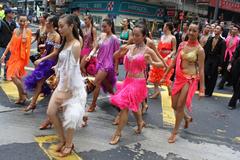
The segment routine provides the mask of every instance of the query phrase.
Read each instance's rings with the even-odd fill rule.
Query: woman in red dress
[[[176,38],[171,33],[173,29],[173,24],[169,22],[166,22],[163,29],[164,34],[161,38],[158,45],[158,52],[164,59],[167,65],[170,65],[172,61],[171,58],[171,57],[175,55],[176,51]],[[159,68],[152,66],[151,71],[150,69],[148,81],[154,84],[154,94],[149,97],[152,98],[157,98],[160,94],[160,92],[158,88],[159,85],[164,85],[168,87],[169,95],[171,94],[170,85],[171,85],[171,81],[170,79],[174,71],[173,68],[169,73],[166,78],[166,81],[160,83],[160,81],[162,78],[164,74],[165,70],[165,68]]]
[[[204,68],[205,54],[203,49],[198,41],[199,29],[199,25],[194,23],[189,26],[188,35],[188,41],[182,42],[179,46],[177,57],[172,64],[165,73],[162,81],[166,81],[164,79],[169,72],[174,66],[176,63],[176,77],[173,85],[172,92],[172,108],[174,109],[175,113],[176,120],[174,128],[168,140],[169,143],[174,143],[176,140],[176,136],[178,133],[179,128],[182,120],[184,119],[185,123],[184,128],[188,128],[189,123],[192,122],[192,118],[185,112],[185,105],[190,112],[191,110],[191,105],[192,99],[198,86],[198,82],[200,82],[200,87],[199,96],[200,98],[204,96]]]

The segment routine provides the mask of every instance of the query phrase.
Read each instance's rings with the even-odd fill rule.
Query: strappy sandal
[[[88,107],[88,112],[94,112],[96,109],[96,104],[91,104],[89,108]]]
[[[63,146],[63,148],[61,150],[59,157],[66,157],[72,154],[72,152],[74,148],[74,144],[71,145],[73,146],[67,147],[68,146]],[[67,150],[67,152],[63,152],[66,151]]]
[[[119,143],[121,136],[121,134],[114,134],[110,142],[108,143],[111,145],[117,145],[115,144]]]
[[[172,133],[171,134],[171,135],[168,139],[168,143],[175,143],[177,136],[178,133],[176,132]]]
[[[25,105],[25,104],[27,100],[27,98],[23,99],[25,100],[18,99],[17,101],[13,102],[18,105]]]
[[[36,108],[36,104],[29,104],[29,105],[22,110],[22,111],[28,113],[26,112],[32,111],[33,112]]]
[[[57,152],[61,152],[65,144],[65,142],[60,142],[59,145],[58,143],[55,151]]]
[[[137,134],[141,134],[143,128],[146,127],[146,123],[144,122],[143,121],[140,128],[139,125],[137,129],[135,129],[135,133]]]

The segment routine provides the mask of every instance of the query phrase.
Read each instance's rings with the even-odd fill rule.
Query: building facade
[[[240,0],[220,0],[219,7],[219,11],[217,17],[218,20],[231,21],[235,22],[236,23],[240,23]],[[199,0],[196,2],[200,5],[198,6],[204,6],[208,8],[208,17],[210,20],[213,19],[214,15],[214,11],[217,4],[217,0]]]

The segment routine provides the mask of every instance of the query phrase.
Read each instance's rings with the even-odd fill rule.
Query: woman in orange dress
[[[175,55],[176,51],[176,38],[171,33],[173,29],[173,24],[170,22],[166,22],[163,29],[164,34],[161,38],[158,45],[158,52],[164,60],[168,66],[169,65],[170,65],[172,61],[171,58]],[[159,68],[152,66],[151,71],[150,69],[148,81],[154,84],[154,94],[149,97],[152,98],[157,98],[160,94],[160,92],[158,88],[159,85],[164,85],[168,87],[169,95],[171,94],[170,85],[171,87],[171,81],[170,79],[174,71],[175,70],[171,70],[171,71],[167,76],[165,81],[161,83],[160,82],[164,74],[165,70],[165,68]]]
[[[9,50],[11,53],[11,55],[9,60],[7,64],[7,80],[12,80],[13,82],[16,86],[18,90],[19,95],[19,99],[14,103],[17,104],[24,104],[27,98],[26,94],[24,91],[23,87],[22,78],[26,73],[24,69],[25,66],[28,65],[30,53],[31,44],[31,40],[32,34],[31,30],[27,28],[27,17],[25,16],[20,16],[19,21],[20,28],[15,29],[12,36],[11,40],[8,45],[2,57],[1,58],[1,62],[3,62],[6,56],[6,54]]]

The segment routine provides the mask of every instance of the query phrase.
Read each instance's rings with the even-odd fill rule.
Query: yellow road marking
[[[10,99],[17,99],[18,98],[18,94],[17,87],[11,82],[1,82],[0,85],[3,90],[9,98]]]
[[[168,91],[166,86],[162,86],[161,95],[162,108],[163,122],[164,125],[174,125],[175,123],[175,118],[174,111],[171,106],[171,96],[169,96]]]
[[[235,142],[240,143],[240,137],[235,137],[234,140]]]
[[[18,92],[17,87],[12,83],[14,82],[8,81],[3,81],[5,82],[1,82],[0,85],[0,86],[8,97],[10,99],[17,99],[18,97]],[[37,101],[38,102],[42,100],[43,98],[44,97],[39,97]]]
[[[213,92],[213,94],[212,95],[217,97],[221,97],[230,98],[232,97],[232,94],[223,93]],[[200,92],[196,91],[195,94],[198,94]]]
[[[49,136],[45,136],[35,137],[35,141],[37,142],[39,146],[44,152],[48,157],[51,160],[82,160],[82,158],[81,158],[74,152],[72,152],[72,154],[68,156],[63,158],[58,156],[60,154],[55,151],[57,146],[56,144],[58,141],[58,137],[55,135],[47,135]]]

